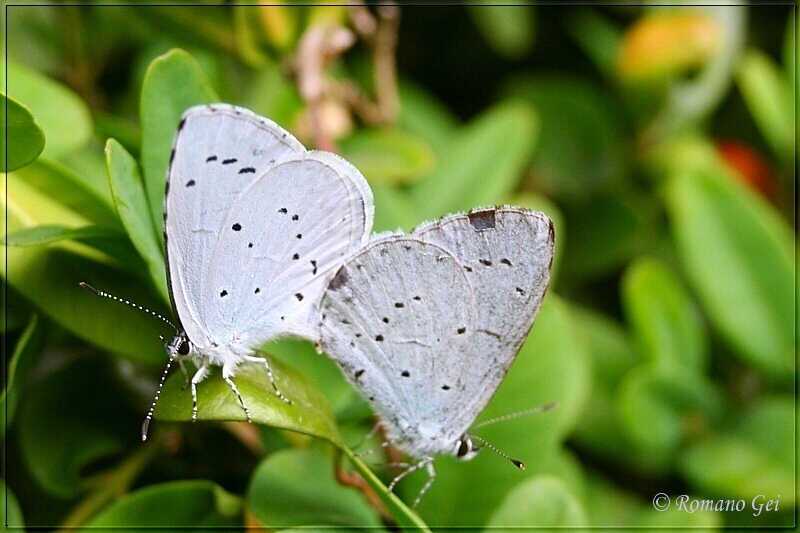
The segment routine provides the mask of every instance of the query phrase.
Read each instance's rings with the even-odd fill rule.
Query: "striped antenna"
[[[470,434],[469,437],[479,442],[481,445],[490,449],[502,457],[509,460],[511,462],[518,468],[523,471],[525,470],[525,466],[523,462],[512,458],[482,438],[472,434]]]
[[[527,415],[549,411],[559,406],[558,402],[551,402],[551,403],[525,410],[496,417],[482,422],[470,428],[471,431],[489,425],[518,418]]]
[[[177,336],[181,333],[174,324],[160,314],[140,305],[125,299],[120,298],[98,289],[84,282],[79,282],[80,286],[93,294],[113,300],[122,303],[140,310],[160,319],[171,326],[175,331]],[[152,419],[155,408],[172,363],[177,359],[178,353],[176,349],[170,352],[170,357],[167,365],[161,377],[155,397],[141,428],[141,435],[142,441],[146,441],[148,432],[149,425]],[[159,336],[163,342],[163,337]]]
[[[125,304],[150,314],[160,319],[171,326],[176,332],[177,335],[179,332],[178,328],[171,322],[160,314],[147,308],[133,302],[115,296],[96,288],[85,282],[80,282],[79,285],[86,290],[96,295],[107,298]]]

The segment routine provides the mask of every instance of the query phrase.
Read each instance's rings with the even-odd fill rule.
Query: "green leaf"
[[[332,461],[318,452],[311,450],[288,449],[272,454],[258,466],[251,479],[247,497],[249,507],[261,524],[271,529],[305,526],[380,527],[381,523],[378,514],[357,491],[339,484],[334,478]]]
[[[28,378],[35,365],[48,337],[49,330],[42,322],[38,316],[34,314],[25,329],[19,337],[9,360],[6,375],[7,384],[0,397],[0,409],[6,414],[2,426],[2,435],[6,436],[8,428],[13,422],[20,395],[26,384]]]
[[[27,184],[33,187],[56,202],[87,219],[101,226],[121,229],[120,221],[114,210],[110,192],[104,178],[103,189],[98,189],[86,175],[72,170],[60,163],[40,157],[37,161],[13,173]]]
[[[532,161],[531,174],[537,187],[547,195],[565,199],[584,199],[598,191],[607,190],[626,174],[623,138],[620,119],[609,99],[595,83],[574,76],[521,76],[509,82],[502,93],[513,98],[518,98],[532,105],[540,115],[542,128],[538,145]]]
[[[391,129],[373,129],[369,130],[360,130],[340,142],[341,155],[358,168],[371,184],[378,183],[395,186],[412,184],[417,182],[434,167],[435,157],[430,146],[421,139],[403,131]]]
[[[622,279],[623,305],[641,351],[649,361],[666,368],[681,366],[702,373],[707,366],[709,353],[709,343],[699,311],[684,287],[674,274],[660,262],[641,257],[628,267]]]
[[[721,170],[708,166],[676,172],[669,179],[667,186],[667,206],[677,250],[688,278],[711,322],[744,360],[772,377],[787,380],[793,375],[794,355],[794,311],[793,242],[791,230],[772,207],[754,193],[746,189]]]
[[[400,105],[400,114],[398,122],[401,129],[424,139],[434,150],[435,154],[439,156],[451,142],[459,124],[457,117],[441,102],[437,98],[420,86],[405,78],[401,78],[399,83]]]
[[[146,264],[152,280],[166,303],[170,301],[166,280],[166,274],[164,256],[160,248],[148,207],[147,199],[137,163],[123,147],[113,139],[109,139],[106,145],[106,154],[110,187],[119,216],[125,227],[131,240]]]
[[[496,105],[456,133],[448,149],[442,154],[437,167],[430,176],[413,188],[412,195],[420,221],[435,218],[451,212],[464,211],[479,206],[505,203],[516,188],[536,142],[539,120],[532,109],[524,103],[508,101]]]
[[[270,367],[278,388],[291,400],[291,404],[284,403],[275,393],[263,365],[259,364],[241,364],[233,379],[250,411],[253,422],[301,433],[324,439],[338,446],[343,446],[333,415],[325,396],[312,382],[285,362],[268,357]],[[245,413],[235,395],[216,371],[197,386],[198,406],[197,420],[246,420]],[[190,421],[192,414],[192,398],[189,388],[184,389],[185,378],[181,372],[175,372],[165,383],[154,413],[154,419],[164,421]]]
[[[563,205],[565,217],[569,225],[569,235],[565,242],[562,279],[595,279],[610,275],[616,271],[638,254],[652,246],[658,235],[657,206],[651,197],[620,194],[601,193],[585,200]]]
[[[129,298],[169,317],[169,310],[147,290],[143,290],[141,281],[120,275],[120,270],[111,267],[104,262],[104,256],[87,247],[66,240],[52,245],[33,247],[8,247],[5,276],[10,286],[18,293],[52,319],[74,334],[110,351],[140,361],[159,361],[164,359],[163,347],[157,335],[169,327],[142,311],[97,297],[80,288],[78,282],[86,281],[121,298]],[[31,224],[52,224],[72,226],[84,223],[75,215],[59,206],[18,180],[13,174],[8,177],[8,196],[6,197],[7,231],[13,233]]]
[[[0,155],[0,166],[7,171],[13,171],[30,163],[36,159],[45,147],[45,138],[44,133],[29,109],[13,98],[2,93],[5,99],[6,109],[0,121],[0,127],[2,131],[4,149]]]
[[[727,498],[745,499],[749,503],[755,495],[763,495],[768,499],[774,499],[780,496],[789,497],[794,493],[794,471],[791,464],[785,464],[771,456],[755,444],[741,437],[735,436],[710,436],[694,443],[683,452],[679,464],[680,470],[690,483],[705,493]]]
[[[581,502],[558,477],[550,475],[540,475],[519,484],[507,494],[500,506],[496,509],[487,524],[487,532],[496,531],[498,527],[502,532],[506,528],[531,527],[589,527],[588,516]]]
[[[466,462],[444,455],[436,459],[436,480],[419,504],[420,515],[433,527],[479,527],[485,525],[493,510],[514,487],[540,473],[553,473],[561,441],[572,430],[583,410],[589,387],[589,355],[583,339],[572,334],[575,326],[566,305],[551,292],[547,297],[529,336],[500,387],[476,422],[515,413],[557,401],[559,405],[551,411],[529,415],[480,428],[474,433],[510,456],[526,463],[524,473],[487,448],[473,460]],[[408,476],[394,489],[408,501],[413,501],[427,477],[425,472]]]
[[[182,480],[147,486],[126,496],[91,520],[83,531],[91,532],[101,528],[145,528],[149,531],[172,531],[177,528],[186,531],[196,528],[203,530],[210,528],[226,528],[241,527],[243,523],[242,517],[243,507],[241,498],[226,491],[215,483],[205,480]]]
[[[526,3],[518,0],[497,5],[487,1],[467,4],[467,10],[484,39],[496,53],[506,59],[514,60],[523,57],[531,50],[535,35],[535,6]]]
[[[621,427],[637,446],[648,451],[654,461],[669,458],[682,442],[690,436],[698,425],[702,427],[718,419],[722,405],[722,394],[702,376],[680,367],[674,367],[668,370],[650,365],[635,368],[618,388],[617,409]]]
[[[583,9],[579,10],[572,10],[567,18],[566,28],[570,36],[581,48],[606,79],[613,79],[615,72],[615,66],[623,38],[623,31],[617,23],[609,17],[605,17],[595,10]]]
[[[109,459],[137,441],[133,438],[126,442],[123,435],[134,437],[138,422],[131,412],[126,410],[123,397],[118,387],[112,387],[115,381],[107,360],[82,358],[68,363],[27,388],[25,401],[19,412],[18,425],[19,448],[29,471],[38,484],[49,493],[61,498],[73,497],[88,487],[86,473],[88,466],[97,461]]]
[[[794,101],[791,82],[768,55],[758,49],[750,49],[742,58],[736,73],[736,78],[741,94],[762,134],[778,158],[787,164],[793,157],[795,126],[793,109]]]
[[[77,228],[71,228],[60,225],[43,225],[12,232],[2,241],[9,246],[40,246],[68,240],[84,243],[116,260],[120,266],[126,268],[133,273],[140,274],[145,267],[144,263],[130,244],[126,236],[121,234],[114,230],[99,226],[85,226]]]
[[[88,142],[92,134],[92,121],[88,107],[77,95],[65,86],[37,72],[13,63],[0,62],[0,70],[6,76],[8,95],[24,102],[38,122],[46,137],[47,141],[42,152],[43,156],[55,158],[76,150]]]
[[[173,140],[183,113],[191,106],[212,102],[218,99],[197,62],[186,51],[175,49],[151,62],[144,79],[140,104],[142,131],[142,167],[146,192],[159,246],[163,248],[163,208],[166,179]]]

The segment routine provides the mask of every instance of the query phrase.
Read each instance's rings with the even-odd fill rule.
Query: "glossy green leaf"
[[[699,424],[707,424],[718,419],[722,404],[722,394],[702,376],[683,368],[675,367],[667,371],[651,364],[634,369],[620,385],[617,400],[617,408],[621,427],[637,446],[650,451],[652,455],[664,457],[675,451],[684,439],[692,435],[693,429]]]
[[[45,138],[44,133],[29,109],[12,97],[3,95],[6,105],[5,113],[0,118],[0,127],[2,131],[3,140],[2,144],[4,148],[0,157],[0,167],[8,171],[13,171],[30,163],[36,159],[45,147]]]
[[[410,231],[421,222],[413,197],[407,190],[376,183],[371,185],[373,193],[375,209],[375,217],[373,227],[373,232],[394,231],[400,229],[406,232]]]
[[[760,50],[750,49],[742,58],[736,74],[737,84],[755,122],[775,154],[784,162],[790,161],[793,156],[795,128],[793,109],[795,103],[791,82],[768,55]]]
[[[776,460],[781,462],[790,470],[795,458],[794,437],[794,426],[795,410],[792,396],[763,396],[752,406],[743,412],[741,417],[737,424],[736,430],[758,446]]]
[[[535,6],[518,0],[499,5],[488,1],[467,4],[468,12],[483,37],[492,49],[499,55],[507,59],[519,59],[528,53],[532,47],[535,35]]]
[[[165,302],[169,302],[169,295],[166,282],[166,273],[164,256],[160,248],[150,214],[143,184],[137,163],[123,147],[113,139],[109,139],[106,145],[106,152],[109,181],[113,197],[120,219],[125,227],[131,240],[146,264],[152,280]]]
[[[32,227],[12,232],[3,240],[8,246],[40,246],[55,243],[66,240],[71,240],[88,245],[114,259],[123,267],[134,273],[138,273],[146,267],[130,243],[126,236],[106,227],[96,226],[86,226],[75,228],[52,224]]]
[[[744,360],[773,377],[786,380],[792,377],[794,358],[794,313],[793,242],[791,230],[770,205],[720,170],[706,167],[674,173],[669,179],[667,191],[667,205],[677,250],[688,278],[711,322]]]
[[[241,498],[228,492],[215,483],[205,480],[181,480],[149,486],[127,495],[89,522],[84,530],[88,532],[95,531],[99,528],[145,528],[149,531],[174,531],[177,527],[183,531],[204,530],[211,528],[230,528],[243,526],[243,506]]]
[[[271,369],[278,387],[293,403],[287,405],[275,394],[263,365],[255,364],[241,364],[233,379],[250,411],[253,422],[298,432],[324,439],[338,446],[343,445],[325,395],[303,375],[286,363],[269,357]],[[222,378],[220,372],[216,371],[197,386],[198,406],[197,420],[246,420],[245,413],[234,394]],[[170,421],[190,421],[192,414],[192,400],[190,388],[183,389],[185,378],[181,372],[175,371],[165,384],[154,414],[155,420]]]
[[[589,523],[588,516],[581,502],[558,477],[550,475],[539,475],[519,484],[507,494],[500,506],[495,510],[487,524],[488,532],[499,530],[508,531],[504,528],[535,527],[587,527]]]
[[[98,225],[114,228],[122,228],[119,219],[114,209],[105,174],[103,188],[96,187],[87,174],[77,172],[58,162],[40,157],[37,161],[13,173],[28,185],[33,187],[56,202]]]
[[[250,509],[262,525],[271,529],[302,526],[381,527],[381,522],[377,513],[356,490],[340,485],[333,477],[334,468],[331,460],[317,451],[292,449],[271,454],[258,468],[252,476],[247,498]]]
[[[536,152],[532,160],[531,173],[537,187],[547,195],[565,199],[583,199],[598,191],[607,190],[625,175],[624,147],[620,120],[613,106],[608,106],[608,97],[593,83],[578,77],[548,76],[537,75],[513,79],[505,88],[504,94],[527,102],[533,106],[541,116],[542,128]]]
[[[403,131],[391,129],[360,130],[340,142],[341,155],[357,168],[371,184],[378,183],[397,186],[414,184],[421,179],[434,167],[435,157],[431,148],[421,139]]]
[[[73,497],[88,487],[85,473],[88,466],[96,461],[107,460],[119,453],[128,445],[136,443],[135,438],[127,441],[121,436],[127,434],[134,438],[139,419],[126,409],[107,361],[96,359],[78,359],[59,368],[29,387],[18,417],[20,450],[27,467],[38,484],[49,493],[62,498]]]
[[[530,107],[521,102],[508,101],[496,105],[481,115],[471,123],[457,132],[449,147],[442,155],[434,172],[412,190],[413,202],[418,211],[419,221],[436,218],[448,213],[467,210],[479,206],[505,203],[512,192],[516,189],[536,142],[539,123],[537,115]]]
[[[622,281],[623,305],[642,354],[650,361],[666,368],[680,366],[700,372],[706,368],[709,354],[709,343],[699,311],[690,296],[675,275],[665,265],[652,259],[640,258],[627,268]]]
[[[552,473],[560,442],[576,423],[587,398],[589,374],[587,346],[581,338],[572,334],[575,327],[566,305],[553,294],[549,294],[527,340],[497,392],[477,421],[487,420],[558,401],[556,409],[489,425],[474,432],[510,456],[526,463],[524,473],[487,448],[471,461],[465,462],[443,455],[435,461],[437,479],[419,504],[420,515],[432,526],[480,527],[486,524],[493,510],[511,489],[540,473]],[[407,501],[413,501],[427,477],[425,472],[409,476],[394,489]]]
[[[63,241],[52,245],[33,247],[8,247],[5,277],[15,291],[70,332],[112,352],[140,361],[161,361],[164,357],[163,346],[158,338],[159,332],[168,335],[170,328],[153,317],[136,309],[95,296],[80,288],[78,282],[85,281],[119,297],[129,299],[169,316],[169,311],[136,279],[121,276],[119,270],[106,264],[100,254],[87,247]],[[8,180],[8,192],[6,208],[9,234],[38,223],[74,226],[84,224],[77,216],[55,204],[11,175]]]
[[[189,54],[179,49],[175,49],[152,61],[145,76],[141,93],[140,110],[142,129],[142,152],[141,156],[144,181],[151,214],[159,243],[159,247],[163,247],[163,201],[171,149],[178,125],[184,112],[191,106],[212,102],[218,99],[201,68]]]
[[[20,336],[9,359],[6,374],[6,385],[0,396],[0,410],[6,414],[2,424],[2,436],[6,435],[8,428],[13,422],[20,396],[26,384],[28,378],[36,363],[47,338],[47,327],[38,316],[33,314],[27,326]]]
[[[92,119],[87,105],[72,90],[48,77],[17,64],[1,62],[0,68],[7,82],[8,95],[24,102],[36,118],[47,139],[42,155],[56,158],[84,146],[89,140],[92,134]]]

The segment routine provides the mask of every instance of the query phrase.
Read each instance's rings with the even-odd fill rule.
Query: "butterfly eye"
[[[473,446],[471,441],[467,435],[463,435],[459,440],[458,445],[456,456],[459,458],[465,458],[473,450]]]
[[[189,353],[190,349],[190,345],[188,341],[187,340],[183,340],[178,347],[177,351],[179,355],[186,355]]]

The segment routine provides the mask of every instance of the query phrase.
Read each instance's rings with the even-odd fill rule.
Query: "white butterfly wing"
[[[187,110],[176,138],[170,169],[165,206],[165,237],[170,285],[175,310],[189,337],[201,351],[213,345],[254,346],[282,334],[317,337],[312,316],[323,288],[343,256],[362,246],[372,228],[372,197],[364,178],[350,165],[332,154],[306,151],[298,141],[274,122],[233,106],[216,104]],[[305,260],[292,259],[297,253]]]
[[[471,382],[467,385],[473,393],[458,407],[466,413],[479,414],[497,389],[517,355],[537,315],[549,283],[553,256],[554,234],[551,220],[543,214],[514,207],[498,207],[476,210],[466,214],[452,215],[417,228],[413,233],[423,240],[437,244],[451,252],[465,269],[470,285],[474,288],[477,302],[477,332],[470,350]]]
[[[321,303],[322,337],[321,347],[338,363],[347,377],[381,415],[391,441],[412,455],[419,456],[443,451],[463,433],[471,422],[458,413],[462,399],[470,394],[469,383],[475,380],[470,360],[473,347],[476,319],[476,303],[474,294],[459,262],[445,249],[415,237],[395,235],[371,242],[343,265],[329,285]]]

